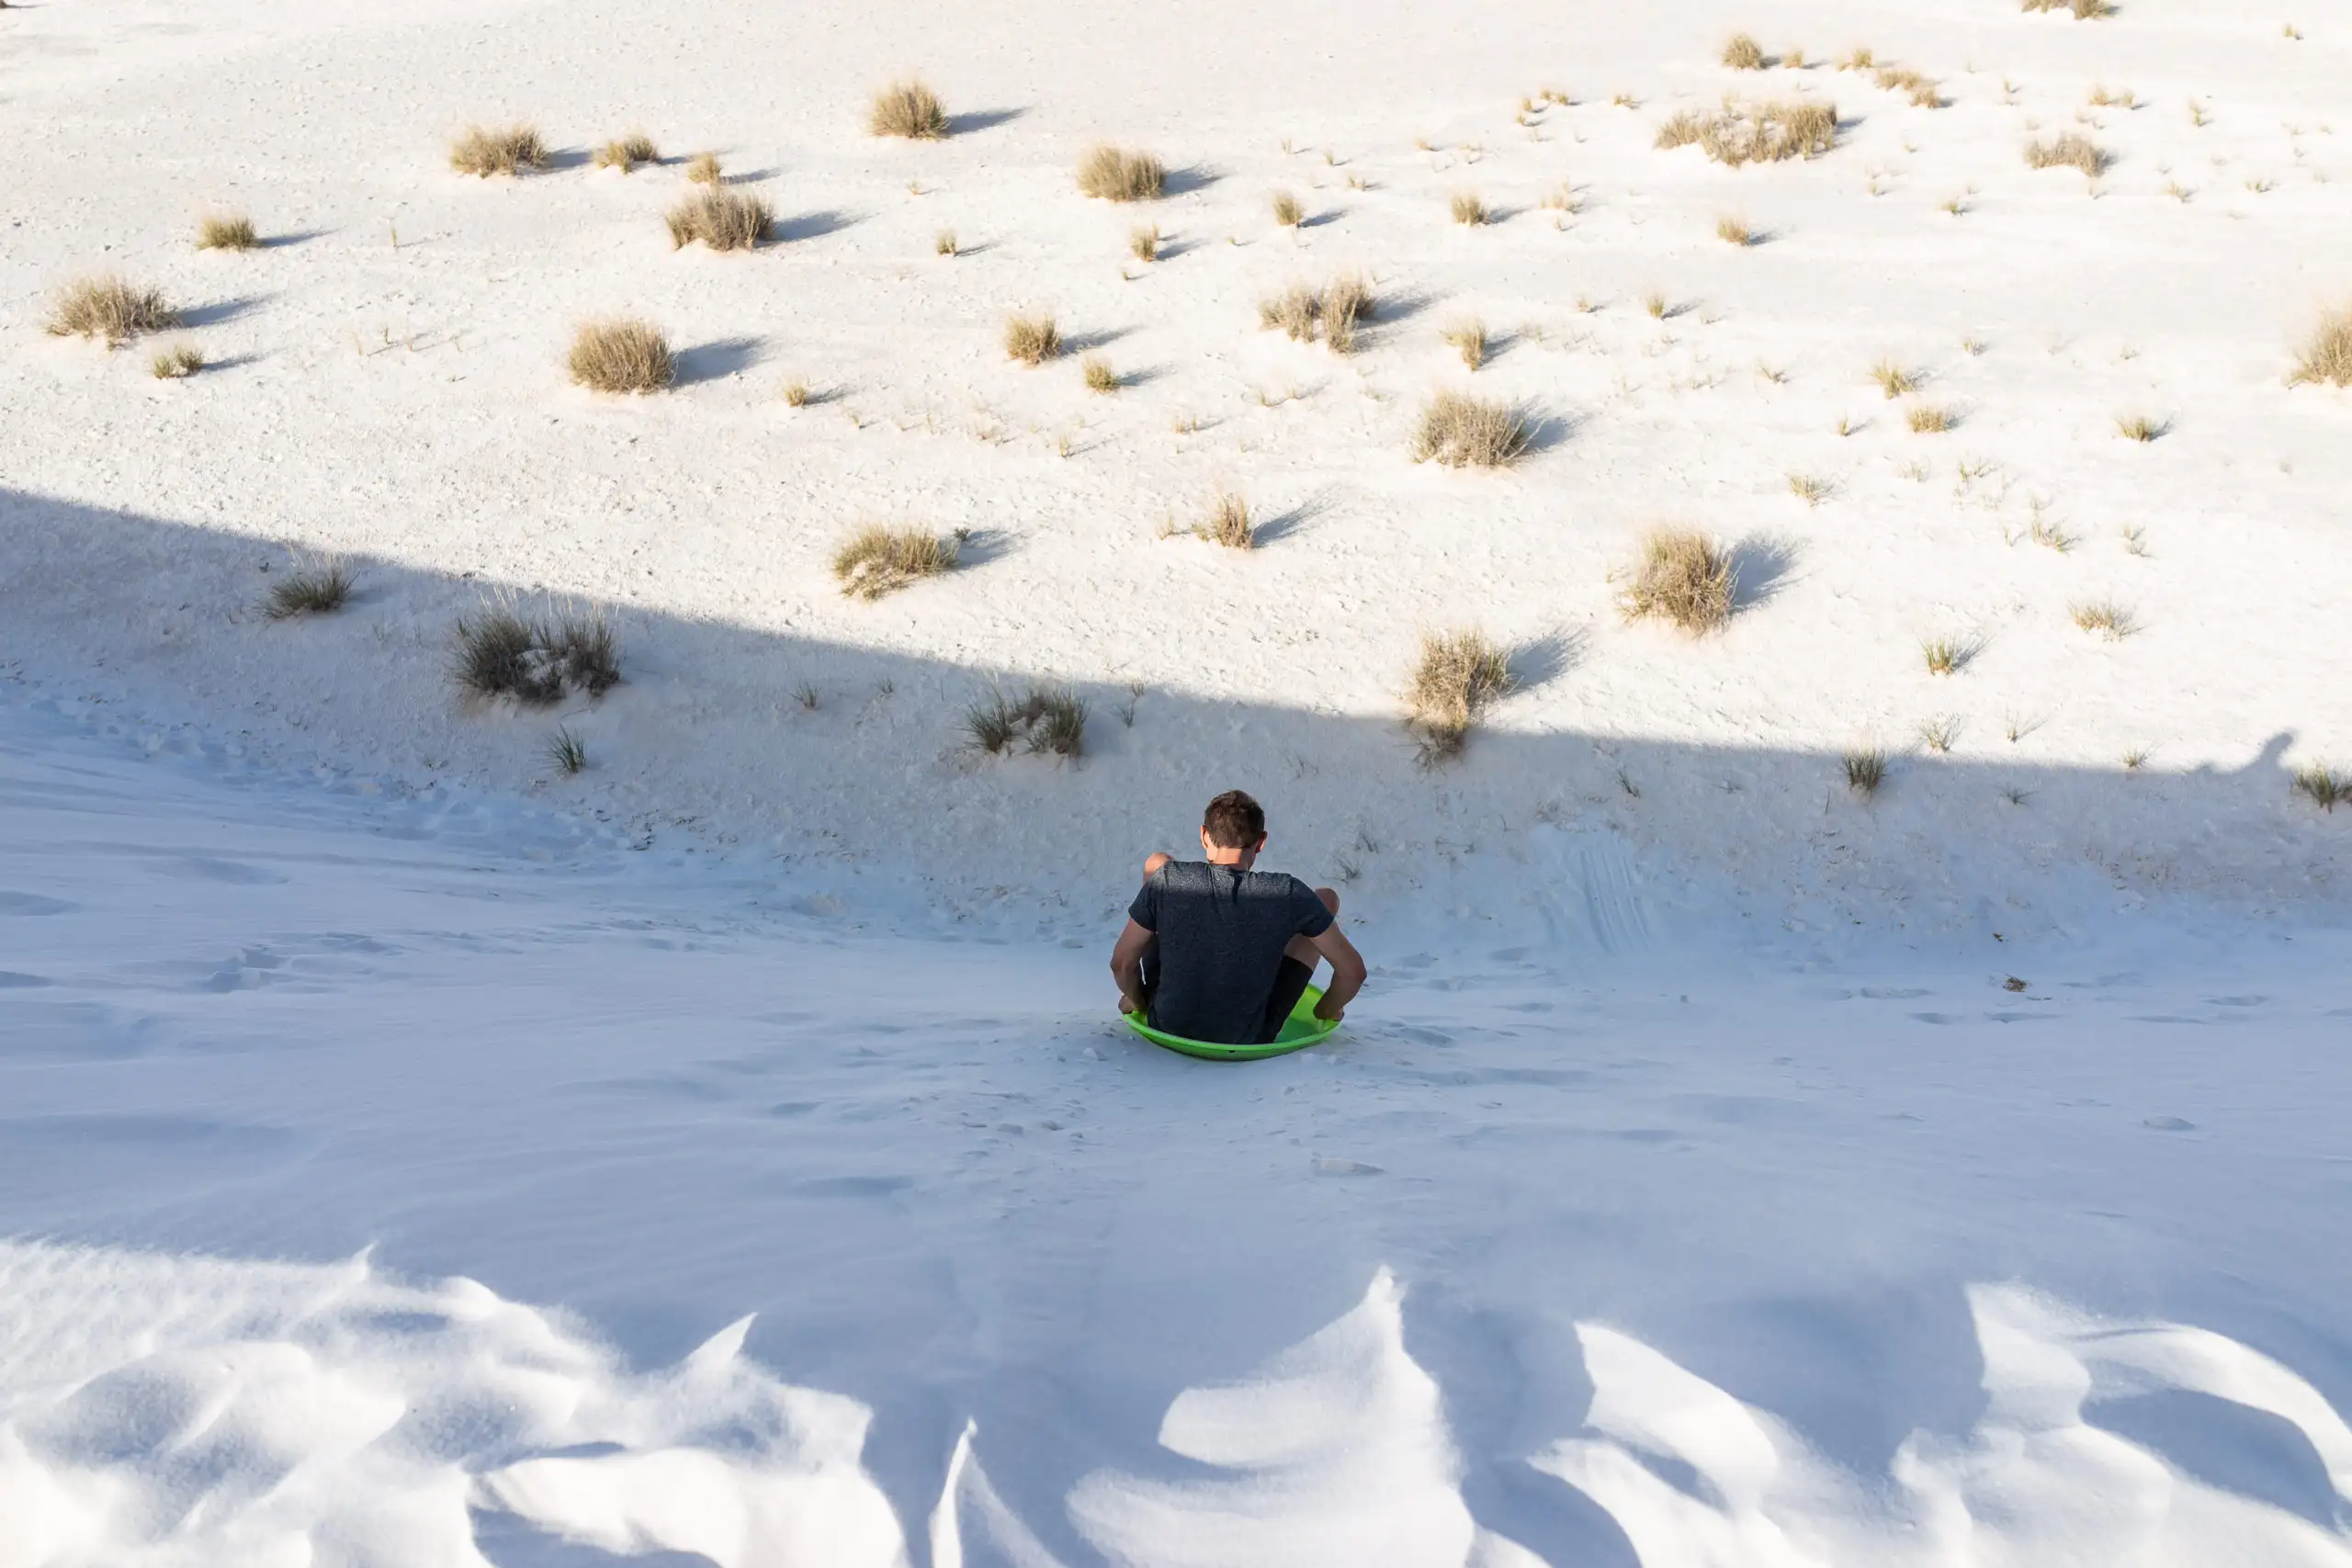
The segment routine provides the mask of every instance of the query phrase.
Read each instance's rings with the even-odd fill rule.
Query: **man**
[[[1311,978],[1318,957],[1330,962],[1334,977],[1315,1010],[1317,1018],[1337,1022],[1365,980],[1364,961],[1337,926],[1338,895],[1329,888],[1311,888],[1294,876],[1251,869],[1267,839],[1263,809],[1248,794],[1233,789],[1209,802],[1199,834],[1205,861],[1182,862],[1157,852],[1145,864],[1145,880],[1110,960],[1125,1013],[1143,1012],[1153,1028],[1184,1038],[1227,1045],[1273,1042]]]

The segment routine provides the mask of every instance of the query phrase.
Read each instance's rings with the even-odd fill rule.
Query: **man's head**
[[[1212,863],[1249,866],[1264,844],[1266,837],[1265,816],[1259,803],[1242,790],[1229,790],[1214,797],[1205,807],[1201,832],[1201,841]]]

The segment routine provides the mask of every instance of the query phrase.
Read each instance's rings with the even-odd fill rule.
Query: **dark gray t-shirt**
[[[1293,875],[1173,860],[1147,880],[1128,911],[1132,920],[1158,936],[1157,964],[1148,1017],[1155,1029],[1215,1044],[1257,1042],[1288,941],[1295,936],[1319,936],[1334,919],[1312,888]]]

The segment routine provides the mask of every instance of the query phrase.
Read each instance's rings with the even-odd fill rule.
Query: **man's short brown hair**
[[[1258,802],[1248,794],[1237,789],[1219,794],[1206,805],[1202,827],[1213,844],[1225,849],[1251,849],[1265,836],[1265,814]]]

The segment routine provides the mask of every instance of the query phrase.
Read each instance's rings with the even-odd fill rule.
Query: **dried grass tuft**
[[[1224,491],[1216,497],[1205,520],[1193,530],[1195,536],[1227,547],[1246,550],[1254,547],[1254,525],[1250,510],[1245,499],[1237,493]]]
[[[1951,411],[1939,405],[1921,404],[1911,407],[1906,412],[1906,423],[1911,432],[1917,434],[1940,434],[1948,432],[1955,422]]]
[[[935,233],[933,243],[934,254],[943,256],[954,257],[960,253],[956,232],[952,230],[941,230]]]
[[[1293,341],[1310,342],[1315,338],[1321,310],[1321,299],[1317,292],[1304,283],[1294,283],[1279,293],[1261,299],[1258,306],[1261,330],[1279,330]]]
[[[1505,653],[1476,628],[1444,633],[1425,633],[1421,638],[1419,655],[1405,695],[1409,725],[1419,735],[1423,763],[1434,764],[1460,755],[1471,729],[1490,704],[1510,693],[1513,681]]]
[[[2095,179],[2104,173],[2112,161],[2109,155],[2083,135],[2074,132],[2065,132],[2048,141],[2038,140],[2029,143],[2026,150],[2026,159],[2030,166],[2037,170],[2056,167],[2072,167]]]
[[[1080,367],[1083,383],[1089,391],[1100,394],[1109,394],[1117,392],[1122,385],[1120,378],[1106,359],[1099,355],[1089,355],[1082,360]]]
[[[513,176],[524,169],[542,169],[548,162],[548,150],[537,130],[525,123],[495,130],[471,125],[451,146],[448,159],[455,171],[485,178],[494,175]]]
[[[1919,381],[1914,373],[1889,358],[1882,358],[1874,363],[1871,370],[1871,378],[1880,387],[1887,399],[1892,400],[1917,391]]]
[[[1744,248],[1753,244],[1753,232],[1745,220],[1731,216],[1719,218],[1715,231],[1718,238],[1728,243]]]
[[[2341,388],[2352,386],[2352,307],[2324,313],[2312,339],[2301,354],[2296,370],[2290,378],[2289,385],[2324,384]]]
[[[714,187],[686,197],[665,216],[674,249],[697,242],[715,252],[752,251],[768,236],[774,221],[773,212],[764,201],[747,193]]]
[[[1442,330],[1442,340],[1457,351],[1466,367],[1474,372],[1483,365],[1487,344],[1487,333],[1482,321],[1472,319],[1450,324]]]
[[[615,169],[623,174],[629,174],[639,164],[657,164],[660,159],[658,148],[650,136],[639,130],[608,141],[596,153],[593,161],[595,167]]]
[[[554,619],[526,617],[508,604],[493,604],[458,623],[458,659],[451,676],[463,693],[479,700],[508,695],[527,705],[553,704],[573,690],[599,697],[622,680],[616,640],[601,612],[566,612]]]
[[[2119,417],[2117,423],[2119,434],[2128,439],[2140,443],[2152,443],[2167,433],[2167,423],[2142,414]]]
[[[2115,8],[2110,0],[2021,0],[2021,10],[2029,13],[2068,12],[2076,19],[2099,19],[2114,15]]]
[[[1887,769],[1887,759],[1883,750],[1874,748],[1849,750],[1840,757],[1846,781],[1849,789],[1867,797],[1874,795],[1884,781]]]
[[[722,183],[723,173],[720,162],[714,152],[705,152],[697,153],[688,161],[684,171],[686,179],[693,184],[716,186]]]
[[[1156,224],[1135,228],[1129,234],[1129,252],[1136,259],[1148,263],[1155,262],[1158,258],[1161,236]]]
[[[572,382],[597,391],[630,394],[667,389],[675,378],[674,360],[663,333],[650,323],[630,319],[608,319],[588,321],[577,328],[567,363]]]
[[[180,316],[158,289],[134,288],[119,275],[86,276],[65,286],[54,295],[45,329],[51,335],[96,338],[110,348],[140,333],[165,331],[177,324]]]
[[[958,559],[958,540],[953,536],[944,537],[911,528],[895,528],[876,524],[859,529],[835,551],[831,567],[843,595],[873,601],[920,581],[952,570]]]
[[[2292,786],[2295,792],[2304,795],[2331,815],[2335,805],[2347,798],[2352,798],[2352,776],[2337,773],[2326,764],[2312,763],[2299,768],[2294,776]]]
[[[356,572],[334,557],[303,560],[274,581],[266,600],[265,612],[272,620],[285,620],[306,615],[331,613],[344,606],[356,581]]]
[[[198,250],[227,250],[242,252],[256,248],[260,243],[254,225],[248,217],[239,214],[213,214],[205,216],[199,222],[197,244]]]
[[[950,134],[950,122],[937,96],[919,79],[895,83],[876,93],[869,106],[868,130],[875,136],[923,140],[943,140]]]
[[[1456,192],[1451,198],[1449,208],[1453,222],[1466,226],[1478,226],[1487,224],[1490,218],[1489,210],[1476,193],[1470,191]]]
[[[1729,555],[1706,536],[1694,530],[1659,527],[1644,537],[1639,560],[1622,597],[1627,618],[1663,617],[1694,637],[1722,628],[1730,619],[1736,600],[1737,573]]]
[[[1369,282],[1356,274],[1341,274],[1327,284],[1322,293],[1320,315],[1325,343],[1333,352],[1345,354],[1352,351],[1357,325],[1373,318],[1375,306],[1374,293]]]
[[[1729,104],[1712,117],[1684,109],[1662,126],[1654,143],[1662,150],[1695,143],[1712,159],[1733,168],[1752,163],[1813,158],[1832,150],[1836,143],[1838,122],[1835,106],[1804,99],[1764,103]]]
[[[1148,153],[1130,151],[1101,143],[1091,149],[1081,161],[1077,171],[1077,183],[1083,196],[1117,202],[1158,199],[1163,192],[1166,170],[1159,159]]]
[[[1504,467],[1525,454],[1533,436],[1525,412],[1508,403],[1448,391],[1436,394],[1421,410],[1409,451],[1415,463],[1433,460],[1449,467]]]
[[[1305,213],[1302,204],[1295,195],[1287,191],[1280,191],[1273,194],[1270,203],[1272,216],[1279,226],[1296,229],[1303,223]]]
[[[1726,42],[1721,55],[1721,63],[1729,68],[1738,70],[1763,70],[1768,63],[1767,56],[1757,40],[1743,32],[1736,35]]]
[[[2078,628],[2112,641],[2130,636],[2137,627],[2129,611],[2109,600],[2078,602],[2069,606],[2069,617]]]
[[[157,379],[173,379],[187,378],[203,369],[207,362],[202,350],[193,343],[180,343],[159,350],[150,361],[151,373]]]
[[[1006,755],[1017,750],[1076,759],[1083,754],[1087,705],[1069,689],[1033,685],[1016,699],[998,691],[967,710],[965,722],[967,733],[978,749],[993,755]]]
[[[1060,355],[1063,345],[1057,324],[1051,316],[1014,316],[1007,320],[1003,334],[1003,344],[1009,358],[1034,367]]]

